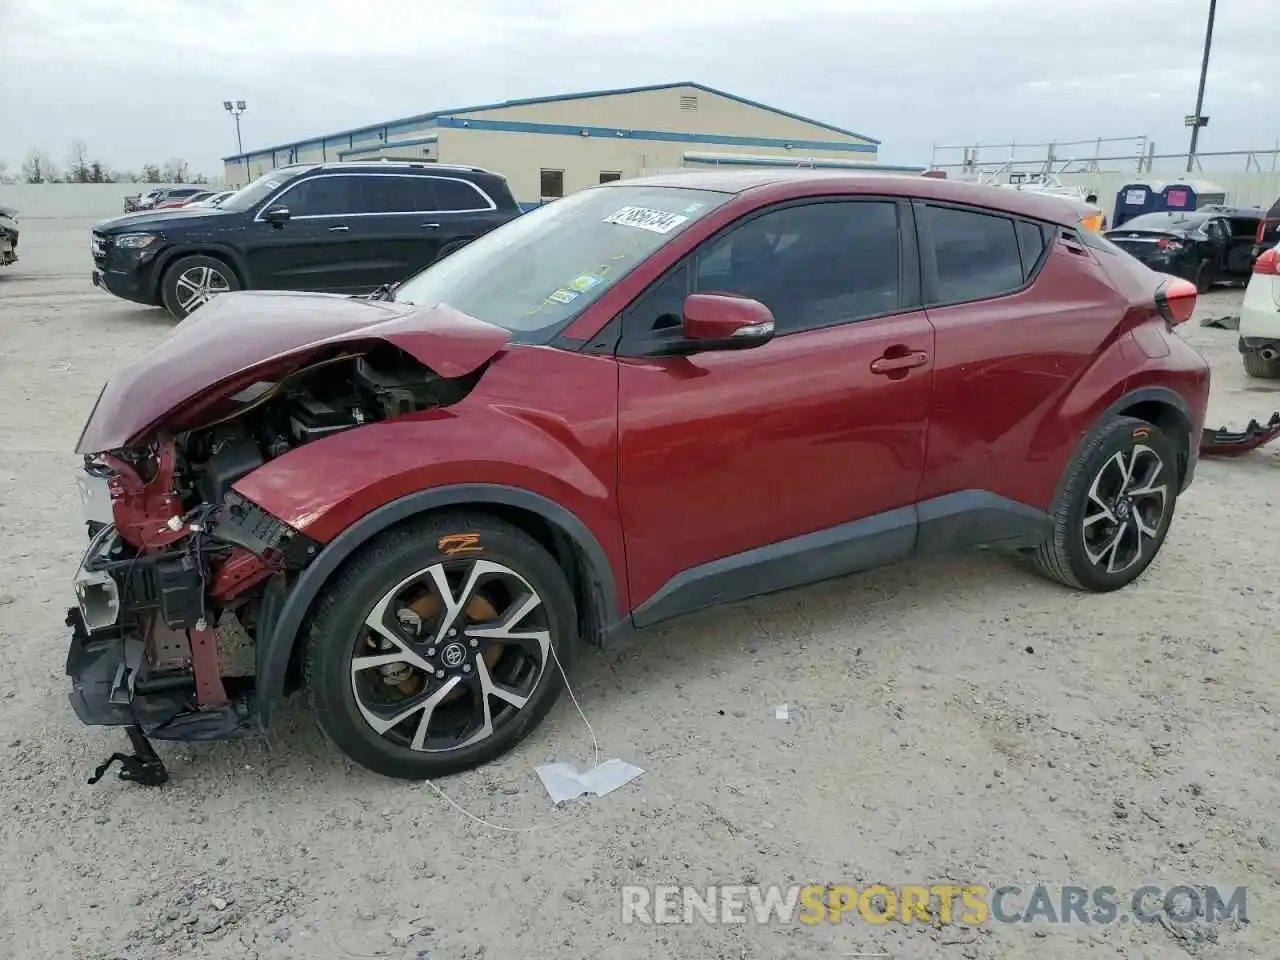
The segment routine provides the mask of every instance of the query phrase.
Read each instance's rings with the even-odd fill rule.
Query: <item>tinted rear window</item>
[[[937,302],[956,303],[999,296],[1013,292],[1023,285],[1025,276],[1021,254],[1013,220],[1002,216],[948,208],[929,206],[927,210],[933,241],[937,272]]]

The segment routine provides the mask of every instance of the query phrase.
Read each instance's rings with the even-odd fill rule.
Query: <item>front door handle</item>
[[[348,232],[350,228],[346,225],[338,225],[327,228],[329,232]]]
[[[420,225],[423,229],[434,230],[441,228],[439,223],[424,223]]]
[[[911,369],[923,366],[929,362],[929,355],[919,350],[895,356],[882,356],[873,361],[870,365],[871,373],[879,375],[887,375],[904,372]]]

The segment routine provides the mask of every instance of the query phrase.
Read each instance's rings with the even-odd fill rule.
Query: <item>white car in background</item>
[[[1273,246],[1260,254],[1255,261],[1242,304],[1239,331],[1239,346],[1246,372],[1253,377],[1269,379],[1280,379],[1280,246]]]

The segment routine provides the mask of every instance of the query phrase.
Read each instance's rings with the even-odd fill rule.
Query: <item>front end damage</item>
[[[268,359],[271,378],[259,380],[229,367],[218,383],[193,383],[191,395],[121,446],[104,453],[85,453],[79,481],[90,540],[74,578],[75,603],[65,618],[72,635],[66,662],[74,711],[84,724],[126,727],[134,753],[112,755],[89,780],[94,783],[113,762],[121,763],[120,779],[158,785],[168,777],[147,740],[212,741],[264,733],[256,681],[258,656],[296,579],[315,559],[323,547],[237,492],[233,485],[267,463],[334,434],[456,403],[471,391],[506,335],[493,338],[490,350],[471,350],[466,364],[436,363],[451,375],[446,377],[394,342],[369,336],[367,329],[300,345],[288,363],[278,353]],[[114,425],[95,421],[96,408],[85,436],[110,435]],[[396,338],[412,348],[412,336]]]

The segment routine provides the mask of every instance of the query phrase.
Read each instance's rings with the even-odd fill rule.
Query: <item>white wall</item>
[[[139,183],[82,184],[78,183],[18,184],[0,184],[0,205],[18,210],[19,219],[104,218],[123,214],[123,201],[126,196],[141,194],[158,185]],[[218,185],[208,185],[209,190],[221,189]]]

